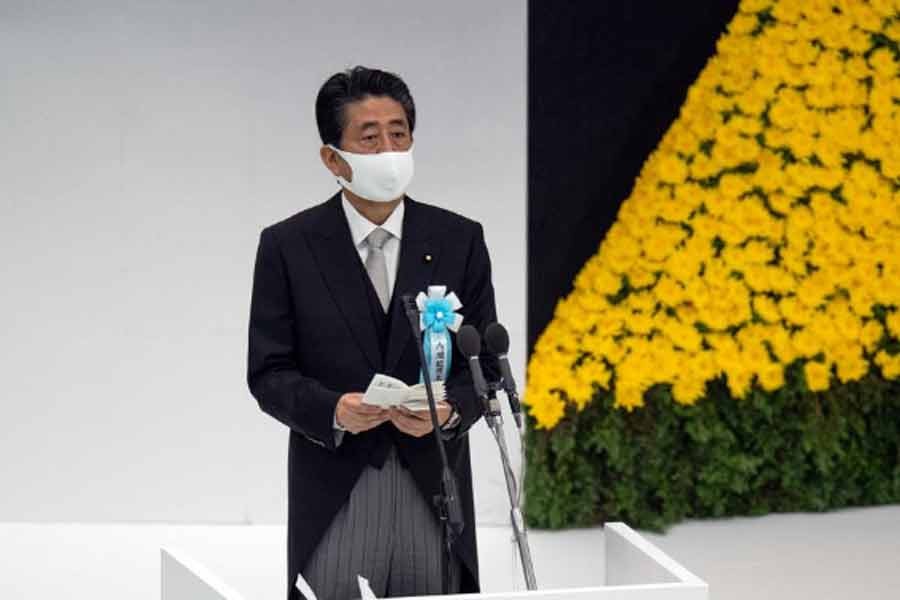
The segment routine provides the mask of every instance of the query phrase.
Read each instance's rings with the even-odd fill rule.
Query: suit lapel
[[[382,358],[375,325],[371,319],[364,280],[360,275],[361,260],[353,243],[351,233],[341,206],[341,197],[339,192],[326,203],[322,219],[310,233],[318,238],[318,242],[310,245],[316,261],[334,300],[348,325],[355,339],[373,368],[377,371],[382,368]]]
[[[391,372],[396,366],[406,347],[413,339],[408,320],[403,307],[401,298],[405,293],[414,296],[421,291],[425,291],[431,280],[439,254],[440,246],[438,240],[434,237],[418,203],[407,197],[406,202],[396,281],[394,285],[391,304],[392,316],[384,366],[386,372]],[[426,259],[427,254],[431,259]]]

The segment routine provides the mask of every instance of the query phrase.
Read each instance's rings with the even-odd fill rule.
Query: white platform
[[[666,536],[640,533],[710,585],[710,600],[829,600],[834,599],[897,600],[900,593],[900,506],[885,506],[817,514],[789,514],[750,518],[688,522],[672,528]],[[48,600],[63,598],[90,598],[94,600],[158,600],[160,596],[159,547],[169,545],[185,550],[215,573],[229,573],[229,584],[246,599],[282,599],[286,577],[284,526],[144,524],[39,524],[1,523],[0,528],[0,598]],[[530,535],[540,587],[589,587],[601,584],[603,574],[591,560],[591,553],[603,540],[599,528],[554,532],[532,531]],[[478,530],[483,589],[488,592],[508,590],[512,580],[522,590],[507,529],[500,527],[483,527]],[[258,572],[270,574],[260,580]]]
[[[623,523],[608,523],[602,529],[603,543],[589,552],[595,570],[602,573],[603,585],[588,587],[573,588],[569,585],[559,585],[554,589],[545,585],[536,591],[512,591],[516,588],[512,584],[504,591],[464,595],[471,600],[708,600],[708,585]],[[162,600],[246,600],[226,582],[228,573],[215,574],[187,553],[166,546],[160,551]],[[432,596],[437,600],[452,600],[461,596]],[[498,568],[485,563],[486,568],[494,571]],[[367,572],[357,575],[370,576]]]

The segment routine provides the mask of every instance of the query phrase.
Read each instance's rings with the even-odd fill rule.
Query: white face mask
[[[388,202],[396,199],[404,194],[413,176],[412,145],[407,151],[385,152],[366,154],[354,153],[341,150],[333,145],[327,144],[347,162],[352,171],[352,181],[348,181],[338,175],[337,179],[340,184],[362,198],[377,202]]]

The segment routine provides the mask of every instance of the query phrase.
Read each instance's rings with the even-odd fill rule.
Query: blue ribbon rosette
[[[445,381],[450,371],[452,352],[452,343],[449,331],[458,332],[464,317],[456,312],[463,305],[454,292],[447,293],[447,286],[438,285],[428,286],[427,293],[421,292],[417,295],[416,302],[420,315],[420,329],[424,332],[423,343],[426,362],[432,381]],[[420,382],[425,380],[420,372]]]

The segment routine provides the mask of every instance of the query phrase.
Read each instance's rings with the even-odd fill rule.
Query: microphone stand
[[[402,299],[418,350],[433,429],[433,433],[440,457],[442,466],[441,492],[433,497],[433,502],[437,506],[442,526],[443,559],[442,564],[442,586],[444,595],[450,594],[450,571],[449,566],[452,559],[452,549],[457,537],[464,529],[464,521],[459,503],[456,478],[450,468],[438,420],[436,403],[434,397],[430,375],[419,330],[419,312],[414,299],[405,295]]]
[[[520,507],[520,495],[517,487],[515,475],[512,468],[503,427],[503,421],[499,402],[496,397],[496,392],[503,387],[498,383],[489,383],[488,388],[488,393],[484,400],[484,418],[499,448],[503,470],[510,502],[510,518],[516,544],[517,544],[522,565],[524,577],[527,589],[532,591],[537,589],[536,579],[524,521]]]

